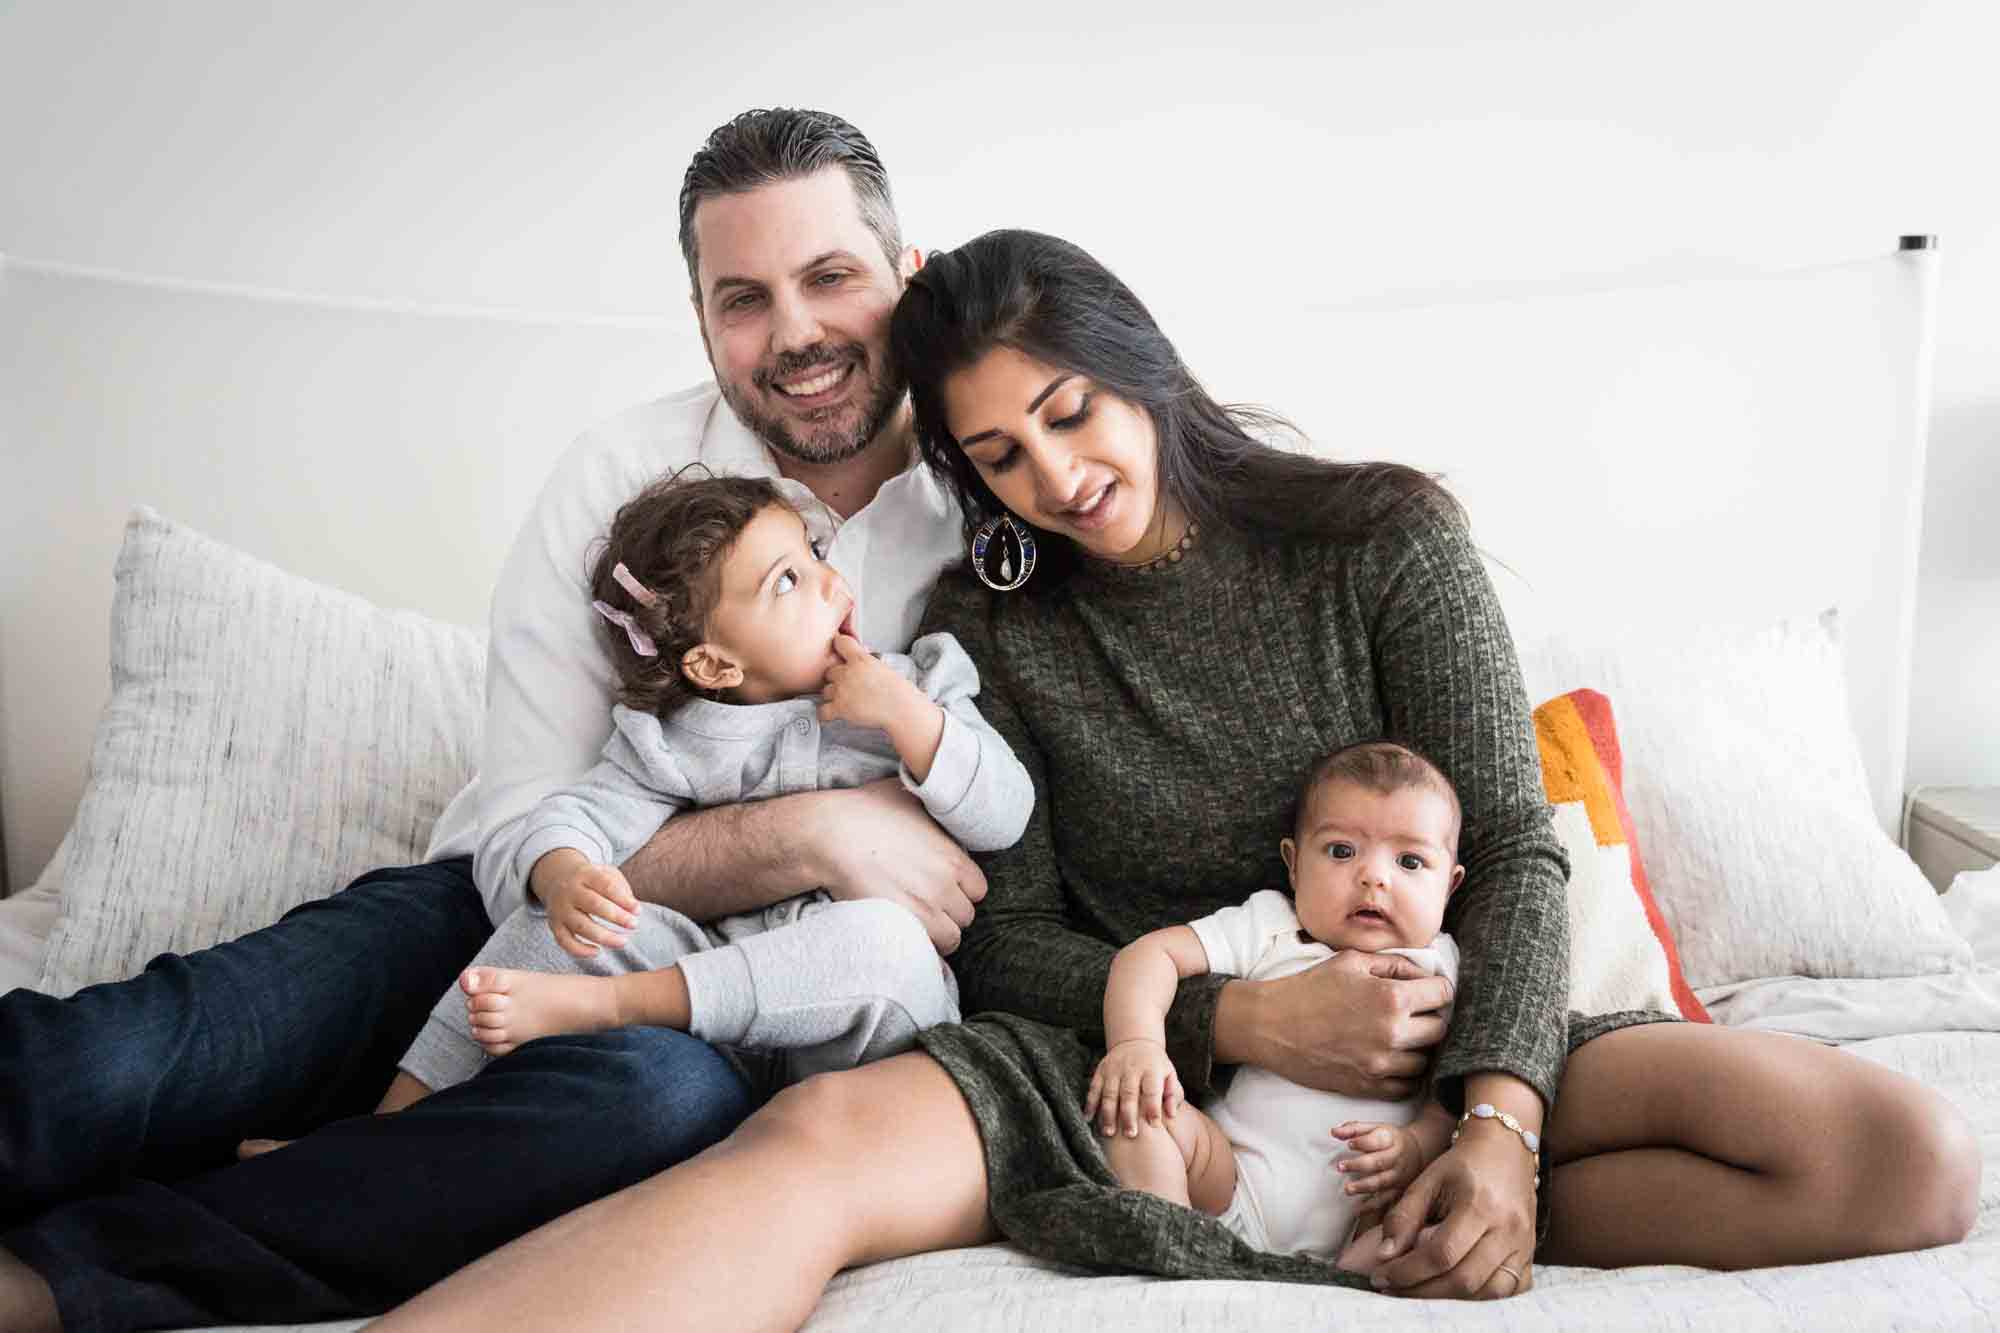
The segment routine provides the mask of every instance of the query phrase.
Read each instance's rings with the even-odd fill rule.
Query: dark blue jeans
[[[245,938],[191,955],[156,958],[140,976],[58,1000],[21,989],[0,997],[0,1208],[7,1226],[0,1243],[51,1283],[67,1332],[244,1322],[296,1322],[383,1311],[503,1242],[588,1201],[663,1170],[727,1134],[753,1107],[747,1084],[713,1048],[673,1030],[642,1028],[532,1042],[465,1082],[392,1116],[369,1115],[427,1013],[491,932],[466,859],[375,872]],[[300,1140],[249,1162],[233,1161],[236,1141],[255,1135]]]

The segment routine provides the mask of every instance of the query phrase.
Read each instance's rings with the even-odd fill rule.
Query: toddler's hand
[[[639,902],[622,871],[611,865],[586,863],[557,880],[542,897],[552,935],[563,951],[581,959],[596,955],[599,944],[618,949],[628,941],[624,931],[637,927]]]
[[[1097,1066],[1087,1093],[1084,1112],[1086,1118],[1096,1117],[1102,1135],[1112,1138],[1121,1128],[1128,1137],[1137,1136],[1141,1123],[1158,1126],[1163,1115],[1171,1117],[1184,1101],[1184,1092],[1163,1044],[1148,1038],[1134,1038],[1115,1044]]]
[[[844,634],[835,637],[835,649],[841,660],[829,669],[822,687],[822,701],[818,711],[821,721],[840,719],[857,725],[887,728],[902,709],[929,704],[917,687],[868,650],[857,640]]]
[[[1365,1196],[1357,1213],[1355,1228],[1357,1232],[1374,1223],[1394,1204],[1427,1163],[1418,1136],[1407,1128],[1378,1123],[1349,1121],[1333,1128],[1331,1134],[1344,1142],[1352,1154],[1336,1160],[1335,1170],[1348,1177],[1343,1191],[1350,1196]]]

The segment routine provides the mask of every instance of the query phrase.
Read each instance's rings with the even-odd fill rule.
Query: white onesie
[[[1306,1252],[1334,1259],[1344,1246],[1360,1199],[1343,1191],[1344,1180],[1331,1166],[1347,1147],[1329,1131],[1348,1119],[1407,1126],[1421,1109],[1419,1096],[1396,1102],[1369,1100],[1305,1088],[1262,1068],[1239,1067],[1227,1091],[1203,1107],[1232,1143],[1237,1170],[1236,1194],[1220,1219],[1253,1248],[1276,1253]],[[1277,890],[1262,890],[1243,903],[1190,923],[1205,949],[1211,972],[1259,981],[1290,976],[1335,956],[1337,951],[1302,934],[1291,900]],[[1450,936],[1440,933],[1427,948],[1385,950],[1407,957],[1431,974],[1443,976],[1456,987],[1459,953]]]

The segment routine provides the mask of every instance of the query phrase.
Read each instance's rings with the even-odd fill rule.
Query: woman
[[[1980,1164],[1964,1122],[1921,1086],[1850,1056],[1786,1038],[1663,1021],[1659,1015],[1568,1016],[1564,864],[1542,800],[1526,701],[1501,616],[1455,504],[1423,476],[1387,465],[1335,466],[1269,450],[1199,388],[1136,297],[1086,254],[1049,236],[999,231],[931,260],[898,305],[892,332],[926,457],[961,495],[985,580],[947,578],[925,619],[958,635],[982,670],[982,708],[1036,778],[1038,808],[1020,845],[984,860],[990,891],[953,965],[974,1020],[926,1034],[925,1050],[792,1088],[702,1157],[536,1231],[415,1301],[387,1326],[453,1327],[541,1310],[570,1327],[797,1325],[840,1267],[995,1237],[1075,1262],[1186,1276],[1366,1282],[1309,1259],[1254,1253],[1213,1220],[1140,1193],[1116,1191],[1083,1106],[1109,960],[1118,944],[1278,884],[1277,844],[1291,787],[1317,755],[1362,736],[1394,735],[1436,759],[1460,791],[1466,876],[1446,922],[1465,954],[1453,1021],[1432,1062],[1439,1095],[1454,1109],[1485,1103],[1513,1116],[1473,1118],[1391,1212],[1377,1286],[1401,1295],[1507,1297],[1532,1284],[1531,1262],[1751,1266],[1833,1259],[1952,1242],[1970,1229]],[[1436,979],[1394,981],[1390,964],[1350,954],[1289,982],[1190,981],[1170,1014],[1169,1046],[1191,1099],[1237,1062],[1338,1091],[1401,1094],[1441,1028]]]

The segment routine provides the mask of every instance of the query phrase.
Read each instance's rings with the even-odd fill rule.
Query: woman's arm
[[[1448,907],[1445,924],[1460,948],[1460,967],[1452,1021],[1433,1068],[1436,1095],[1450,1108],[1489,1102],[1537,1136],[1566,1062],[1568,965],[1567,860],[1550,824],[1525,692],[1503,615],[1458,508],[1444,497],[1420,494],[1391,514],[1359,560],[1355,587],[1374,602],[1372,643],[1386,732],[1428,754],[1454,782],[1464,812],[1459,854],[1467,874]],[[1528,1286],[1535,1241],[1535,1160],[1523,1138],[1496,1118],[1467,1121],[1457,1142],[1423,1172],[1385,1220],[1384,1265],[1375,1274],[1377,1285],[1415,1296],[1513,1295]]]
[[[1355,587],[1373,621],[1372,647],[1386,734],[1423,752],[1451,778],[1463,809],[1459,856],[1467,875],[1449,903],[1444,924],[1459,946],[1461,960],[1451,1023],[1432,1070],[1439,1096],[1449,1108],[1462,1105],[1460,1081],[1474,1073],[1499,1070],[1524,1082],[1547,1104],[1552,1101],[1567,1053],[1568,928],[1567,859],[1551,825],[1525,691],[1504,617],[1461,513],[1447,497],[1427,493],[1408,500],[1382,523],[1381,532],[1356,558]]]

